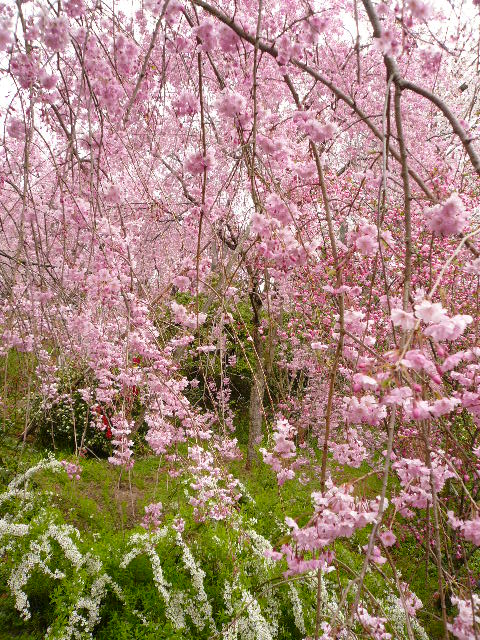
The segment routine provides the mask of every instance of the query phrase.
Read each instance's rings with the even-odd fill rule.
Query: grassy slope
[[[179,481],[171,478],[159,468],[158,458],[148,457],[137,460],[130,474],[123,474],[103,460],[87,459],[81,461],[83,470],[80,481],[71,481],[64,475],[43,473],[37,480],[39,487],[50,494],[49,503],[61,512],[65,520],[79,529],[85,542],[98,546],[99,539],[122,545],[132,530],[137,529],[142,517],[144,506],[152,502],[162,502],[167,516],[188,510],[184,493],[185,486]],[[280,525],[286,515],[296,518],[300,525],[307,521],[311,513],[310,492],[317,489],[313,482],[303,487],[298,483],[287,483],[279,492],[274,474],[263,466],[247,473],[242,462],[231,462],[231,472],[242,482],[254,501],[242,499],[240,507],[245,515],[257,519],[256,530],[280,547],[284,533]],[[438,617],[439,612],[434,602],[434,594],[437,589],[435,570],[431,563],[426,580],[425,564],[421,562],[423,552],[408,531],[400,550],[391,550],[398,569],[425,605],[419,617],[432,639],[440,636]],[[8,629],[14,624],[6,591],[3,587],[0,593],[0,639],[43,637],[35,634],[35,621],[27,627],[21,625]],[[361,546],[367,542],[369,530],[363,530],[350,541],[336,542],[337,558],[353,569],[358,569],[362,564]],[[355,492],[369,498],[376,496],[380,491],[381,479],[373,474],[355,484]],[[13,440],[9,440],[0,451],[3,464],[11,468],[14,461],[18,462],[20,452],[12,449]],[[21,467],[30,466],[45,454],[28,445],[21,454]],[[377,573],[368,575],[367,584],[373,595],[381,594],[384,582]],[[348,476],[338,471],[338,480],[358,480],[369,470],[365,467],[350,471]],[[337,577],[343,583],[348,582],[349,572],[345,571]],[[388,565],[381,568],[390,579],[392,574]]]
[[[138,458],[130,475],[120,478],[119,470],[111,467],[105,460],[88,459],[81,462],[83,469],[81,480],[72,482],[65,476],[43,474],[38,480],[39,486],[50,494],[50,502],[58,508],[65,520],[79,529],[86,543],[97,544],[99,539],[124,541],[132,530],[137,530],[146,504],[161,501],[167,514],[174,514],[187,508],[183,485],[167,476],[158,466],[158,459],[152,457]],[[318,489],[314,482],[303,487],[289,482],[279,492],[274,475],[265,466],[247,474],[242,461],[230,464],[230,472],[243,483],[254,502],[242,501],[241,508],[244,513],[257,519],[257,531],[275,543],[281,542],[283,534],[279,525],[286,515],[297,519],[300,525],[307,521],[311,513],[310,493]],[[46,454],[31,445],[19,448],[16,436],[22,429],[24,400],[29,392],[26,381],[33,365],[29,358],[12,350],[2,362],[4,373],[4,397],[10,421],[1,425],[0,434],[0,483],[4,484],[10,479],[14,470],[31,466]],[[436,572],[432,561],[426,571],[423,550],[406,528],[401,547],[392,549],[392,556],[399,571],[424,603],[424,608],[418,615],[432,639],[441,637],[438,617],[440,613],[434,595],[438,588]],[[359,533],[350,541],[336,542],[336,555],[353,568],[359,568],[362,562],[361,547],[367,540],[369,529]],[[23,636],[8,629],[10,619],[4,604],[8,598],[6,589],[0,582],[0,638],[34,638],[32,629]],[[381,479],[374,475],[356,482],[355,493],[374,498],[381,491]],[[370,470],[364,465],[359,469],[349,469],[347,473],[341,470],[336,473],[338,481],[356,481]],[[246,441],[244,420],[238,410],[234,419],[240,424],[240,441]],[[480,552],[471,557],[471,569],[480,574]],[[342,583],[349,578],[347,572],[339,577]],[[373,591],[375,591],[375,580],[369,577]],[[390,575],[389,569],[384,567],[385,572]],[[68,457],[59,453],[58,458]]]
[[[171,478],[159,468],[158,459],[153,457],[138,458],[131,473],[122,475],[104,460],[88,459],[81,461],[83,472],[79,481],[70,481],[65,475],[43,474],[36,479],[40,488],[49,494],[49,503],[60,511],[63,519],[80,530],[85,543],[97,547],[103,540],[107,545],[123,544],[132,530],[137,530],[142,517],[144,506],[152,502],[162,502],[167,516],[188,511],[183,484]],[[315,480],[307,485],[288,482],[279,490],[273,473],[263,465],[247,473],[243,462],[236,461],[230,464],[230,472],[242,482],[253,501],[242,499],[240,507],[243,513],[257,521],[256,530],[278,547],[282,542],[283,531],[280,524],[287,515],[296,519],[301,526],[307,521],[311,513],[310,493],[319,489]],[[17,439],[24,418],[19,408],[27,392],[25,371],[30,368],[25,356],[11,352],[5,365],[5,395],[8,412],[14,419],[1,425],[0,433],[0,485],[5,485],[17,469],[23,469],[33,465],[46,454],[31,444],[20,446]],[[401,545],[391,550],[397,569],[425,604],[418,616],[431,638],[440,638],[439,611],[434,596],[438,588],[435,568],[432,562],[426,570],[423,550],[405,527],[405,535]],[[30,626],[22,625],[11,609],[11,598],[0,574],[0,639],[44,637],[35,632],[35,618]],[[366,497],[374,498],[381,491],[381,478],[375,475],[360,479],[370,470],[364,465],[359,469],[339,470],[335,471],[336,481],[356,481],[355,492]],[[353,569],[358,569],[362,562],[361,546],[368,540],[368,529],[358,533],[351,541],[337,541],[335,550],[339,559]],[[381,591],[383,580],[378,581],[378,575],[370,574],[367,578],[368,587],[374,594]],[[477,551],[471,559],[471,569],[478,574],[480,570],[480,555]],[[337,577],[341,583],[346,583],[350,576],[346,570]],[[391,578],[391,571],[387,565],[381,569]],[[69,455],[58,453],[60,459]],[[201,536],[201,526],[196,531]]]

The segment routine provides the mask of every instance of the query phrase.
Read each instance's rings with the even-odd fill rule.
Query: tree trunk
[[[255,447],[259,444],[262,438],[263,408],[263,399],[265,388],[265,378],[263,364],[263,345],[259,329],[260,320],[259,316],[259,312],[261,305],[261,298],[255,293],[251,295],[253,311],[253,330],[252,334],[254,350],[253,377],[250,394],[249,413],[250,420],[247,451],[247,468],[250,468],[257,455]]]

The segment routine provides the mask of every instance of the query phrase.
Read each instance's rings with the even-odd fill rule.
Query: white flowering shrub
[[[68,466],[51,456],[14,478],[0,495],[0,553],[3,560],[0,575],[8,594],[12,619],[21,630],[29,629],[49,640],[121,639],[190,640],[301,640],[314,636],[317,586],[316,572],[285,576],[286,562],[276,560],[272,544],[265,534],[265,521],[257,522],[251,514],[256,509],[253,497],[244,501],[245,508],[234,512],[228,520],[197,522],[188,495],[183,504],[172,503],[176,514],[168,514],[165,504],[156,503],[156,519],[144,520],[139,513],[136,526],[128,531],[83,531],[65,520],[65,513],[55,506],[50,495],[35,485],[36,476],[52,474],[55,482],[61,473],[65,483],[76,483],[76,476],[67,479]],[[362,599],[362,620],[354,624],[355,633],[363,634],[378,620],[385,620],[385,627],[394,638],[407,638],[405,613],[393,588],[367,575],[368,589],[376,591],[378,597]],[[322,630],[328,631],[329,620],[336,619],[340,625],[346,621],[346,609],[339,610],[341,582],[335,574],[326,574],[321,581]],[[279,518],[272,516],[269,523],[271,536],[279,543],[288,531]],[[411,619],[415,639],[423,640],[427,637],[419,622]],[[345,551],[341,558],[352,567],[355,563],[354,553]]]
[[[35,488],[34,477],[44,472],[66,474],[66,466],[50,456],[11,481],[0,497],[0,552],[4,558],[3,574],[12,605],[27,625],[34,615],[38,617],[38,605],[44,609],[42,617],[45,638],[59,640],[94,638],[131,637],[129,629],[134,629],[135,637],[156,638],[238,638],[244,640],[260,638],[281,638],[280,630],[292,627],[291,638],[302,638],[305,632],[304,607],[295,586],[286,584],[277,590],[268,584],[281,576],[282,568],[264,555],[272,548],[269,541],[253,529],[253,525],[236,513],[229,522],[196,523],[192,518],[190,530],[184,530],[185,523],[178,518],[146,531],[139,528],[125,537],[113,534],[106,539],[98,534],[94,535],[95,544],[89,547],[85,536],[77,528],[63,520],[61,512],[50,504],[49,496]]]
[[[292,627],[293,634],[284,637],[303,638],[305,627],[303,606],[295,585],[284,584],[280,590],[268,585],[280,576],[282,570],[263,553],[271,548],[270,543],[238,518],[237,522],[231,521],[226,527],[224,523],[202,524],[202,533],[191,540],[191,534],[179,531],[175,523],[161,527],[152,532],[136,533],[129,538],[127,550],[120,563],[120,568],[136,573],[142,560],[149,565],[161,608],[168,624],[181,638],[237,638],[243,640],[262,638],[280,638],[279,629],[285,626]],[[127,582],[129,573],[124,577],[126,593],[129,589]]]
[[[58,371],[58,380],[55,384],[55,389],[48,387],[48,393],[33,395],[29,416],[31,432],[35,434],[36,442],[48,449],[60,448],[63,450],[73,452],[79,449],[88,449],[101,457],[105,457],[111,454],[111,443],[100,429],[95,425],[92,414],[89,410],[89,396],[85,394],[85,387],[94,387],[94,381],[90,380],[87,374],[81,370],[66,366]]]
[[[32,582],[39,582],[46,578],[45,586],[53,588],[57,612],[61,610],[63,615],[55,616],[53,624],[46,629],[45,638],[67,640],[71,638],[93,638],[92,632],[100,619],[100,606],[109,588],[121,599],[121,590],[104,571],[101,560],[90,552],[85,550],[78,529],[61,521],[60,514],[47,507],[41,495],[32,491],[30,484],[34,476],[42,471],[65,472],[64,465],[51,456],[25,472],[15,477],[0,496],[0,507],[3,513],[0,519],[0,553],[4,558],[9,571],[7,585],[13,599],[15,608],[24,620],[29,620],[32,615],[28,592]],[[54,583],[61,583],[62,590],[54,588]]]

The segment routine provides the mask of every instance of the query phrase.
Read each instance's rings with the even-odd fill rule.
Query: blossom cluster
[[[457,194],[453,194],[442,204],[437,205],[426,212],[426,223],[429,229],[437,236],[449,236],[461,233],[466,227],[468,220],[468,214],[461,200]]]
[[[70,462],[63,460],[61,463],[70,479],[74,479],[79,480],[82,469],[80,466]]]
[[[295,476],[295,472],[292,468],[291,463],[292,459],[296,457],[296,447],[293,440],[295,436],[295,430],[285,418],[278,418],[275,423],[273,437],[275,443],[272,454],[264,448],[259,449],[262,454],[264,462],[270,466],[276,473],[279,486],[282,486],[286,480],[290,480]]]

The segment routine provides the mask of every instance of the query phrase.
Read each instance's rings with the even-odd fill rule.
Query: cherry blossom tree
[[[114,446],[109,462],[127,471],[134,467],[133,436],[143,426],[153,454],[163,457],[171,475],[190,474],[197,520],[230,518],[241,495],[227,462],[240,454],[231,399],[231,376],[239,357],[247,364],[249,386],[248,466],[268,464],[282,487],[285,482],[312,483],[312,514],[304,527],[288,517],[289,542],[269,555],[288,564],[286,578],[314,571],[319,579],[315,639],[345,637],[356,623],[371,638],[389,638],[385,618],[367,599],[364,587],[366,571],[391,563],[405,529],[412,530],[425,550],[426,563],[435,563],[444,638],[478,638],[480,613],[469,564],[470,551],[480,544],[480,372],[479,317],[480,268],[479,1],[375,0],[143,0],[131,4],[84,0],[59,1],[0,2],[0,38],[2,90],[0,320],[2,356],[13,350],[28,355],[25,374],[46,408],[65,397],[59,378],[68,366],[82,371],[81,397],[88,407],[86,422],[76,428],[76,452],[82,452],[85,428],[96,427]],[[321,611],[321,575],[338,567],[333,542],[367,526],[362,567],[343,590],[338,610],[326,620]],[[347,472],[363,465],[381,478],[381,493],[372,501],[357,495]],[[396,578],[409,638],[420,601]],[[162,505],[146,510],[145,527],[157,522]],[[457,615],[447,613],[446,591],[452,592]],[[27,418],[21,438],[33,432]]]

